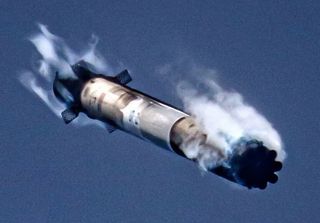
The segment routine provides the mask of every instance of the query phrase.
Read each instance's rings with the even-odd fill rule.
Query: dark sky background
[[[108,1],[15,1],[1,0],[0,5],[0,103],[0,222],[54,222],[263,222],[319,222],[320,184],[319,164],[320,102],[320,13],[320,1]],[[156,71],[161,66],[185,58],[201,66],[218,70],[220,83],[227,88],[237,90],[272,122],[282,136],[288,155],[278,183],[270,186],[265,191],[241,189],[212,174],[202,176],[198,168],[193,163],[120,131],[110,134],[100,128],[67,126],[60,120],[35,96],[22,87],[17,78],[19,71],[29,69],[38,56],[27,37],[38,31],[37,22],[45,23],[52,32],[62,36],[74,48],[78,49],[85,45],[93,32],[100,37],[99,50],[114,65],[121,63],[130,70],[134,79],[131,86],[180,107],[182,102],[176,97],[171,77],[159,75]]]

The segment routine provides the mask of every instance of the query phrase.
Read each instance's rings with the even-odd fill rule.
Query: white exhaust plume
[[[243,97],[239,93],[232,91],[226,91],[211,78],[216,75],[213,70],[199,68],[191,63],[191,70],[190,63],[175,67],[174,65],[166,65],[157,71],[163,75],[171,73],[170,77],[177,77],[178,74],[186,70],[191,71],[192,76],[188,79],[199,77],[196,82],[192,82],[192,86],[189,82],[179,82],[177,89],[178,95],[182,99],[185,111],[190,113],[196,120],[207,136],[207,142],[215,142],[205,145],[201,139],[202,135],[198,137],[190,136],[185,143],[182,144],[182,149],[184,153],[189,159],[196,160],[201,168],[205,170],[211,169],[231,153],[234,145],[238,143],[243,139],[249,140],[256,139],[263,142],[265,146],[272,150],[277,151],[277,161],[283,161],[286,155],[282,147],[281,138],[270,122],[253,107],[244,101]],[[65,108],[65,105],[59,102],[54,95],[52,85],[56,72],[67,78],[76,78],[71,69],[70,65],[74,64],[80,60],[84,60],[93,66],[95,71],[102,73],[114,73],[101,55],[96,49],[98,38],[93,36],[87,47],[79,53],[74,51],[67,45],[63,39],[49,32],[46,26],[39,24],[40,32],[29,39],[36,48],[42,58],[38,61],[38,66],[34,72],[28,71],[22,72],[19,79],[24,86],[35,93],[59,118],[61,113]],[[82,125],[93,124],[104,127],[103,122],[96,121],[92,119],[83,118],[81,114],[73,123]],[[213,148],[207,145],[214,145],[218,148]],[[210,75],[210,78],[203,75]],[[177,81],[173,82],[176,86]]]
[[[215,70],[203,68],[198,66],[191,60],[185,57],[175,63],[162,66],[157,68],[156,72],[162,76],[167,82],[178,83],[177,88],[178,97],[182,100],[184,110],[193,116],[206,133],[209,141],[214,142],[218,149],[225,152],[225,154],[230,154],[235,145],[243,140],[247,141],[251,139],[255,139],[263,142],[266,147],[277,152],[276,161],[283,161],[286,156],[280,136],[269,121],[252,106],[248,104],[240,93],[223,89],[217,82],[218,76]],[[193,145],[187,144],[183,146],[184,153],[188,158],[196,160],[201,169],[208,170],[219,163],[219,157],[215,151],[195,142]],[[177,78],[172,82],[172,77]],[[190,81],[178,81],[182,79]]]
[[[19,76],[20,82],[28,89],[34,93],[59,117],[61,112],[65,109],[65,106],[57,100],[52,91],[52,85],[56,72],[65,77],[75,77],[70,66],[80,60],[84,60],[90,64],[97,71],[103,73],[113,73],[112,69],[107,65],[106,61],[96,49],[96,46],[98,42],[98,38],[93,35],[87,47],[79,52],[80,53],[74,51],[65,43],[63,39],[51,33],[45,25],[39,23],[40,32],[34,35],[29,39],[36,48],[41,57],[37,62],[38,65],[34,72],[28,71],[21,72]],[[93,124],[103,126],[100,122],[90,119],[81,118],[81,114],[78,119],[76,119],[74,123],[82,125]]]
[[[201,85],[201,89],[194,89],[195,83],[190,83],[183,81],[178,84],[177,89],[178,95],[183,101],[184,110],[193,115],[208,135],[208,139],[214,141],[219,147],[224,149],[227,153],[231,151],[233,145],[243,138],[252,139],[263,141],[264,145],[273,150],[277,151],[277,161],[283,161],[286,155],[282,143],[280,136],[269,121],[252,106],[245,102],[241,94],[233,91],[227,91],[220,86],[213,80],[207,77],[198,79],[197,83]],[[201,150],[200,144],[198,150],[193,149],[193,152],[185,154],[190,158],[196,158],[202,169],[210,169],[213,165],[208,160],[216,160],[216,154],[209,151]],[[207,154],[194,154],[194,151],[200,151]],[[201,69],[203,73],[209,70]],[[191,149],[189,146],[185,150]],[[198,71],[200,69],[192,69]]]

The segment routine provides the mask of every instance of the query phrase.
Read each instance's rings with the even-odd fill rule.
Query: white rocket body
[[[205,165],[208,170],[220,176],[249,188],[256,187],[261,189],[265,188],[268,182],[275,183],[278,178],[274,172],[279,171],[283,165],[279,162],[275,161],[277,154],[275,150],[270,150],[266,147],[260,141],[252,139],[240,139],[238,145],[235,145],[231,153],[224,148],[219,147],[218,143],[208,139],[207,135],[198,124],[194,118],[182,111],[164,103],[152,97],[126,86],[126,84],[132,80],[127,70],[123,71],[114,77],[94,73],[87,68],[83,62],[79,62],[71,67],[77,78],[62,79],[57,75],[53,84],[53,90],[56,97],[66,104],[67,108],[61,114],[65,122],[69,123],[77,117],[80,112],[87,113],[88,117],[99,120],[105,123],[109,132],[119,129],[151,142],[157,145],[201,164],[204,159],[209,154],[210,160],[204,160],[209,162],[211,166]],[[210,159],[214,156],[214,160]]]
[[[170,142],[170,132],[174,124],[180,119],[189,115],[178,110],[168,106],[139,93],[119,84],[107,80],[102,78],[94,78],[86,83],[81,93],[81,103],[89,116],[112,123],[117,127],[123,130],[146,140],[151,141],[167,149],[171,149]]]

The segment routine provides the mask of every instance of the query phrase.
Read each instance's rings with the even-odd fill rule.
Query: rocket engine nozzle
[[[257,140],[239,140],[241,141],[234,145],[233,151],[229,158],[224,165],[219,166],[211,171],[232,181],[236,182],[249,188],[256,188],[265,189],[268,182],[272,183],[276,183],[279,177],[274,173],[280,171],[282,167],[282,162],[276,161],[277,153],[275,150],[271,150],[264,146],[262,142]]]
[[[109,132],[119,129],[128,132],[141,138],[152,142],[166,149],[168,149],[188,159],[199,163],[201,167],[229,180],[249,188],[258,188],[262,189],[266,188],[268,182],[274,183],[279,179],[275,172],[282,168],[282,162],[276,161],[277,151],[268,149],[261,141],[250,138],[242,138],[232,145],[231,152],[209,137],[206,133],[193,117],[182,111],[138,91],[126,86],[132,79],[128,71],[124,70],[115,76],[109,76],[92,72],[84,61],[81,61],[71,66],[74,76],[66,78],[57,74],[53,84],[53,90],[56,97],[65,104],[66,108],[61,114],[64,122],[68,124],[77,117],[81,111],[90,118],[99,120],[104,122]]]

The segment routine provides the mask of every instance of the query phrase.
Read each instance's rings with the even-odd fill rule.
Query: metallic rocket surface
[[[268,182],[275,183],[277,180],[277,175],[273,172],[280,171],[282,163],[275,161],[277,153],[265,147],[262,142],[255,140],[247,140],[239,141],[239,145],[235,148],[231,154],[228,154],[214,142],[208,140],[205,132],[200,128],[195,119],[186,113],[141,92],[126,86],[132,79],[126,69],[114,77],[94,73],[90,71],[84,61],[81,61],[71,66],[77,78],[62,79],[57,73],[53,88],[56,97],[66,104],[67,109],[62,112],[62,117],[67,124],[77,117],[80,112],[86,113],[88,117],[99,120],[105,123],[109,132],[120,129],[168,150],[172,151],[182,156],[186,157],[186,145],[198,144],[209,148],[217,154],[218,165],[209,170],[229,180],[240,184],[250,188],[254,187],[262,189],[266,187]]]

